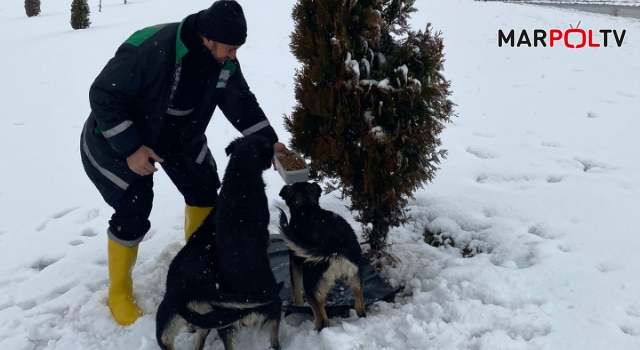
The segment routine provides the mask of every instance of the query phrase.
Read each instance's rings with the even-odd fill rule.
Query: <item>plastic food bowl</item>
[[[285,156],[285,154],[280,152],[276,152],[274,156],[276,168],[280,175],[283,179],[286,184],[292,184],[298,182],[307,182],[309,179],[309,168],[307,164],[301,156],[296,152],[294,152],[296,157],[301,160],[305,164],[305,168],[299,170],[289,171],[285,170],[277,158]]]

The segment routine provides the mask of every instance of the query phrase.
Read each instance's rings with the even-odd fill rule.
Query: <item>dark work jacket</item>
[[[92,111],[85,124],[81,144],[83,163],[89,176],[107,201],[123,193],[138,176],[127,167],[126,159],[143,145],[153,148],[157,144],[165,115],[179,83],[182,59],[190,52],[180,36],[185,21],[192,21],[195,15],[191,15],[181,22],[148,27],[135,33],[119,47],[115,55],[107,64],[91,86],[89,96]],[[180,142],[186,163],[198,176],[214,176],[218,187],[220,182],[217,173],[215,163],[207,146],[205,132],[216,106],[220,107],[225,116],[234,127],[244,135],[255,133],[265,137],[274,143],[279,140],[243,76],[238,61],[228,59],[224,66],[213,69],[202,98],[192,113],[184,117],[189,119],[188,125],[181,131]],[[231,73],[226,84],[221,69]]]

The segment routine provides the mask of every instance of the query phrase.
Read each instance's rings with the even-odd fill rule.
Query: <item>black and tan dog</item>
[[[348,285],[354,296],[356,313],[360,317],[366,316],[363,294],[363,278],[359,263],[362,253],[356,234],[344,218],[332,212],[321,208],[319,202],[322,190],[318,184],[304,182],[284,186],[279,194],[285,201],[290,210],[291,219],[289,224],[284,212],[280,209],[280,230],[282,238],[289,249],[290,265],[290,272],[294,305],[303,306],[303,292],[314,313],[315,329],[319,331],[328,326],[329,322],[324,305],[326,297],[338,280]]]
[[[273,145],[263,138],[254,134],[234,140],[225,150],[230,159],[225,173],[216,206],[215,223],[216,229],[217,261],[220,268],[218,272],[219,291],[231,294],[251,295],[256,297],[276,295],[272,303],[253,309],[251,313],[229,327],[217,330],[227,350],[233,349],[233,339],[240,326],[269,326],[272,349],[280,349],[278,334],[281,317],[282,300],[277,296],[277,282],[271,270],[267,253],[269,242],[268,224],[270,219],[264,181],[262,177],[263,171],[269,169],[274,155]]]
[[[174,350],[174,339],[178,332],[184,325],[188,325],[191,330],[197,330],[198,334],[195,349],[202,350],[206,339],[211,329],[225,328],[253,312],[253,308],[271,303],[274,296],[261,296],[251,297],[226,294],[217,290],[215,275],[218,269],[215,262],[217,257],[215,238],[214,215],[210,214],[201,226],[194,233],[186,244],[171,262],[167,276],[165,296],[158,308],[156,316],[156,336],[158,344],[162,350]]]

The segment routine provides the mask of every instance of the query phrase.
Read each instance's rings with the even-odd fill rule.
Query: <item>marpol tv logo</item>
[[[541,29],[534,29],[532,34],[523,28],[516,39],[516,31],[512,29],[506,34],[501,28],[498,32],[498,46],[508,45],[520,47],[524,46],[529,47],[547,47],[547,39],[550,47],[561,46],[571,49],[594,48],[614,46],[621,47],[624,43],[626,33],[626,29],[619,31],[615,29],[599,29],[599,30],[579,28],[581,21],[579,21],[575,28],[569,23],[570,28],[564,30],[558,29],[551,29],[547,30]],[[603,38],[593,38],[596,32],[603,34]]]

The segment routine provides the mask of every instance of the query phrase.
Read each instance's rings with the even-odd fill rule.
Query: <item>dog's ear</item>
[[[313,183],[313,192],[315,196],[318,203],[321,196],[322,192],[322,189],[320,185],[317,184],[319,183]]]
[[[225,149],[225,152],[227,156],[230,156],[233,152],[235,148],[236,142],[234,139]]]
[[[290,185],[284,185],[279,194],[279,196],[285,200],[289,199],[291,197],[292,193],[292,189]]]

